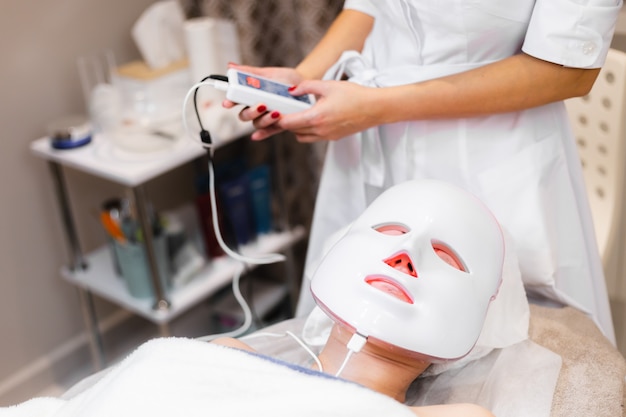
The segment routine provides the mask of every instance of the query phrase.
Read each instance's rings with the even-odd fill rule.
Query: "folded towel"
[[[415,417],[409,409],[391,398],[356,384],[307,369],[289,366],[285,363],[239,350],[183,338],[164,338],[150,341],[142,345],[124,360],[109,371],[96,383],[68,400],[54,399],[32,400],[10,408],[0,409],[0,417],[42,416],[47,417],[116,417],[148,415],[152,417],[193,416],[218,416],[241,417],[258,416],[279,417],[332,415],[349,417],[386,415]]]

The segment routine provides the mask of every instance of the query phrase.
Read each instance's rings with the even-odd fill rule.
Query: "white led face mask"
[[[330,316],[368,338],[425,356],[434,361],[456,359],[469,353],[479,336],[490,301],[494,298],[500,285],[504,251],[503,237],[498,223],[489,210],[474,195],[447,183],[431,180],[413,180],[390,188],[371,204],[327,254],[312,277],[311,289],[316,302]]]

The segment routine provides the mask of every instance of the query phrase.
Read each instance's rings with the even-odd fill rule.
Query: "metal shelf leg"
[[[98,322],[92,295],[90,291],[78,288],[85,325],[88,331],[89,335],[90,346],[91,354],[95,371],[103,370],[106,365],[106,359],[101,336],[99,331]]]
[[[88,265],[84,258],[80,245],[74,222],[64,177],[60,164],[49,160],[49,166],[54,184],[64,230],[71,253],[70,265],[71,271],[88,269]],[[106,363],[105,358],[101,335],[99,331],[96,314],[93,302],[93,297],[89,291],[79,288],[79,292],[82,312],[85,323],[87,329],[93,363],[96,370],[102,369]]]
[[[145,192],[143,186],[137,186],[132,189],[137,210],[137,214],[144,237],[148,264],[153,287],[156,298],[154,308],[156,310],[169,310],[170,304],[160,279],[159,278],[159,270],[155,254],[152,229],[150,222],[149,214],[147,210]]]
[[[61,167],[58,163],[50,161],[49,166],[52,176],[54,182],[57,200],[59,206],[65,233],[71,253],[70,267],[72,270],[87,269],[87,263],[84,258],[81,250],[78,237],[74,223],[68,196],[67,189]]]

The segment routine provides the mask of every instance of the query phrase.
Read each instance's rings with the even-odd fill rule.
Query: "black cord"
[[[227,76],[214,74],[212,74],[207,77],[208,78],[220,81],[227,82],[229,81]]]
[[[203,125],[198,110],[197,95],[200,87],[199,86],[195,88],[193,99],[194,108],[197,119],[201,129],[201,132],[206,130]],[[206,80],[210,79],[210,76],[206,77],[205,77],[199,82],[205,82]]]
[[[212,140],[209,131],[204,128],[199,112],[198,107],[197,99],[198,91],[200,87],[199,86],[195,88],[194,93],[193,100],[195,113],[199,124],[201,129],[200,134],[200,138],[202,142],[208,145],[212,145]],[[218,80],[219,81],[228,82],[228,77],[221,75],[217,75],[213,74],[203,78],[200,82],[204,82],[210,79]]]

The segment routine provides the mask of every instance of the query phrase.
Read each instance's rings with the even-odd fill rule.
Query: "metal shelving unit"
[[[63,277],[69,282],[104,299],[111,301],[144,318],[158,325],[167,324],[220,289],[231,281],[239,266],[239,262],[225,256],[211,260],[187,283],[180,287],[173,288],[169,293],[169,309],[155,309],[151,300],[132,297],[128,291],[121,277],[117,276],[114,270],[109,248],[104,246],[86,256],[87,269],[73,270],[64,266],[61,271]],[[247,254],[259,254],[280,252],[303,238],[305,232],[303,227],[297,227],[289,231],[266,235],[253,245],[243,248]]]
[[[104,135],[96,134],[89,145],[70,150],[58,150],[51,147],[48,138],[41,138],[31,143],[31,153],[48,161],[56,191],[61,216],[72,258],[61,270],[62,277],[79,289],[85,321],[90,335],[90,345],[95,367],[100,370],[105,364],[101,336],[98,330],[98,320],[93,304],[93,295],[106,299],[158,325],[162,334],[169,334],[167,324],[217,291],[232,280],[238,268],[238,262],[226,257],[211,259],[195,277],[185,285],[166,292],[158,278],[158,269],[154,253],[153,238],[147,217],[145,183],[182,165],[203,156],[206,151],[200,144],[184,138],[178,138],[166,149],[145,154],[126,152],[115,146],[111,140]],[[80,247],[63,170],[66,166],[128,187],[133,193],[140,224],[145,240],[148,265],[155,296],[154,300],[137,299],[131,296],[122,280],[114,271],[109,248],[105,246],[85,255]],[[304,227],[297,227],[291,230],[269,234],[261,237],[255,242],[241,249],[249,254],[263,254],[284,251],[305,236]],[[248,129],[233,131],[232,137],[222,138],[216,143],[217,147],[238,139],[250,133]]]

